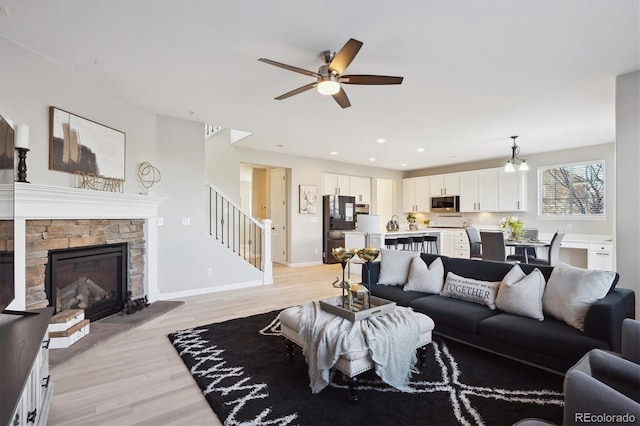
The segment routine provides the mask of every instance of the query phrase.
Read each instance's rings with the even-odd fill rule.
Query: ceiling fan
[[[310,76],[315,77],[316,81],[293,90],[274,98],[279,101],[301,93],[316,87],[319,93],[332,96],[342,108],[347,108],[352,105],[340,84],[379,85],[402,84],[403,77],[372,75],[342,75],[358,53],[364,43],[351,38],[337,53],[333,51],[323,51],[320,55],[325,62],[316,72],[310,71],[264,58],[258,58],[259,61],[288,70]]]

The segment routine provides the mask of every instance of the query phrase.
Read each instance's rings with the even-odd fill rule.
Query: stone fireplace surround
[[[122,242],[129,242],[129,286],[134,298],[146,295],[151,302],[158,300],[157,263],[157,224],[158,208],[166,197],[109,192],[21,183],[14,183],[15,225],[16,300],[11,309],[29,309],[46,306],[45,277],[48,250],[69,247],[77,247]]]
[[[46,307],[48,303],[45,287],[45,273],[47,265],[49,250],[83,247],[119,243],[128,243],[128,277],[127,290],[132,292],[132,298],[138,298],[145,295],[144,284],[145,250],[144,219],[64,219],[60,220],[26,220],[26,264],[25,277],[26,293],[25,302],[27,310]]]

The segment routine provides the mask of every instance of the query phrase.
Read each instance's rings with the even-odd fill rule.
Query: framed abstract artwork
[[[315,214],[317,211],[317,187],[314,185],[299,185],[299,213],[304,214]]]
[[[57,171],[72,173],[80,173],[121,180],[125,180],[125,160],[126,138],[125,133],[55,107],[50,107],[50,134],[49,169]]]

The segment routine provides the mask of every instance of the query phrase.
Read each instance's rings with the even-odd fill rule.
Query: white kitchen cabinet
[[[511,212],[522,211],[526,211],[526,185],[527,173],[517,172],[508,173],[501,169],[498,169],[498,202],[497,211]]]
[[[453,239],[453,250],[452,257],[465,258],[470,258],[470,249],[467,235],[465,230],[454,230],[449,232],[451,232]]]
[[[588,269],[611,271],[613,270],[613,245],[605,243],[601,244],[595,244],[589,244],[588,253]]]
[[[365,177],[353,176],[349,176],[349,195],[356,197],[356,203],[371,204],[371,178]]]
[[[461,173],[459,178],[460,186],[460,212],[487,212],[496,211],[497,207],[498,191],[498,174],[497,170],[491,169]]]
[[[350,195],[350,176],[346,175],[328,173],[324,172],[323,175],[323,195]]]
[[[453,173],[451,174],[437,175],[429,176],[429,192],[431,197],[435,196],[446,195],[459,195],[460,187],[460,173]]]
[[[429,191],[429,177],[419,177],[417,178],[411,178],[403,179],[403,212],[430,212]]]
[[[449,257],[470,258],[470,250],[466,233],[466,231],[461,229],[448,229],[443,231],[442,232],[442,254]]]

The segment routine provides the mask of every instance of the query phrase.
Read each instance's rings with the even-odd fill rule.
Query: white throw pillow
[[[444,267],[441,258],[437,258],[428,266],[420,257],[416,257],[412,261],[408,277],[408,281],[404,287],[404,291],[414,291],[437,294],[442,290],[444,281]]]
[[[382,248],[380,252],[381,260],[380,270],[378,282],[377,284],[384,285],[403,285],[407,282],[410,266],[414,258],[419,256],[419,252],[387,249]]]
[[[553,269],[545,290],[543,298],[543,304],[544,312],[582,331],[584,330],[584,319],[589,308],[594,302],[606,296],[615,278],[615,273],[608,271],[588,270],[561,263]]]
[[[546,283],[543,275],[540,270],[536,268],[528,276],[524,273],[519,265],[515,265],[511,269],[505,276],[502,281],[499,288],[495,303],[497,308],[508,313],[529,317],[540,321],[544,320],[542,300]]]
[[[443,290],[439,293],[441,296],[455,298],[485,305],[487,305],[490,309],[495,310],[495,299],[500,285],[500,281],[493,282],[477,280],[460,276],[448,271]]]

